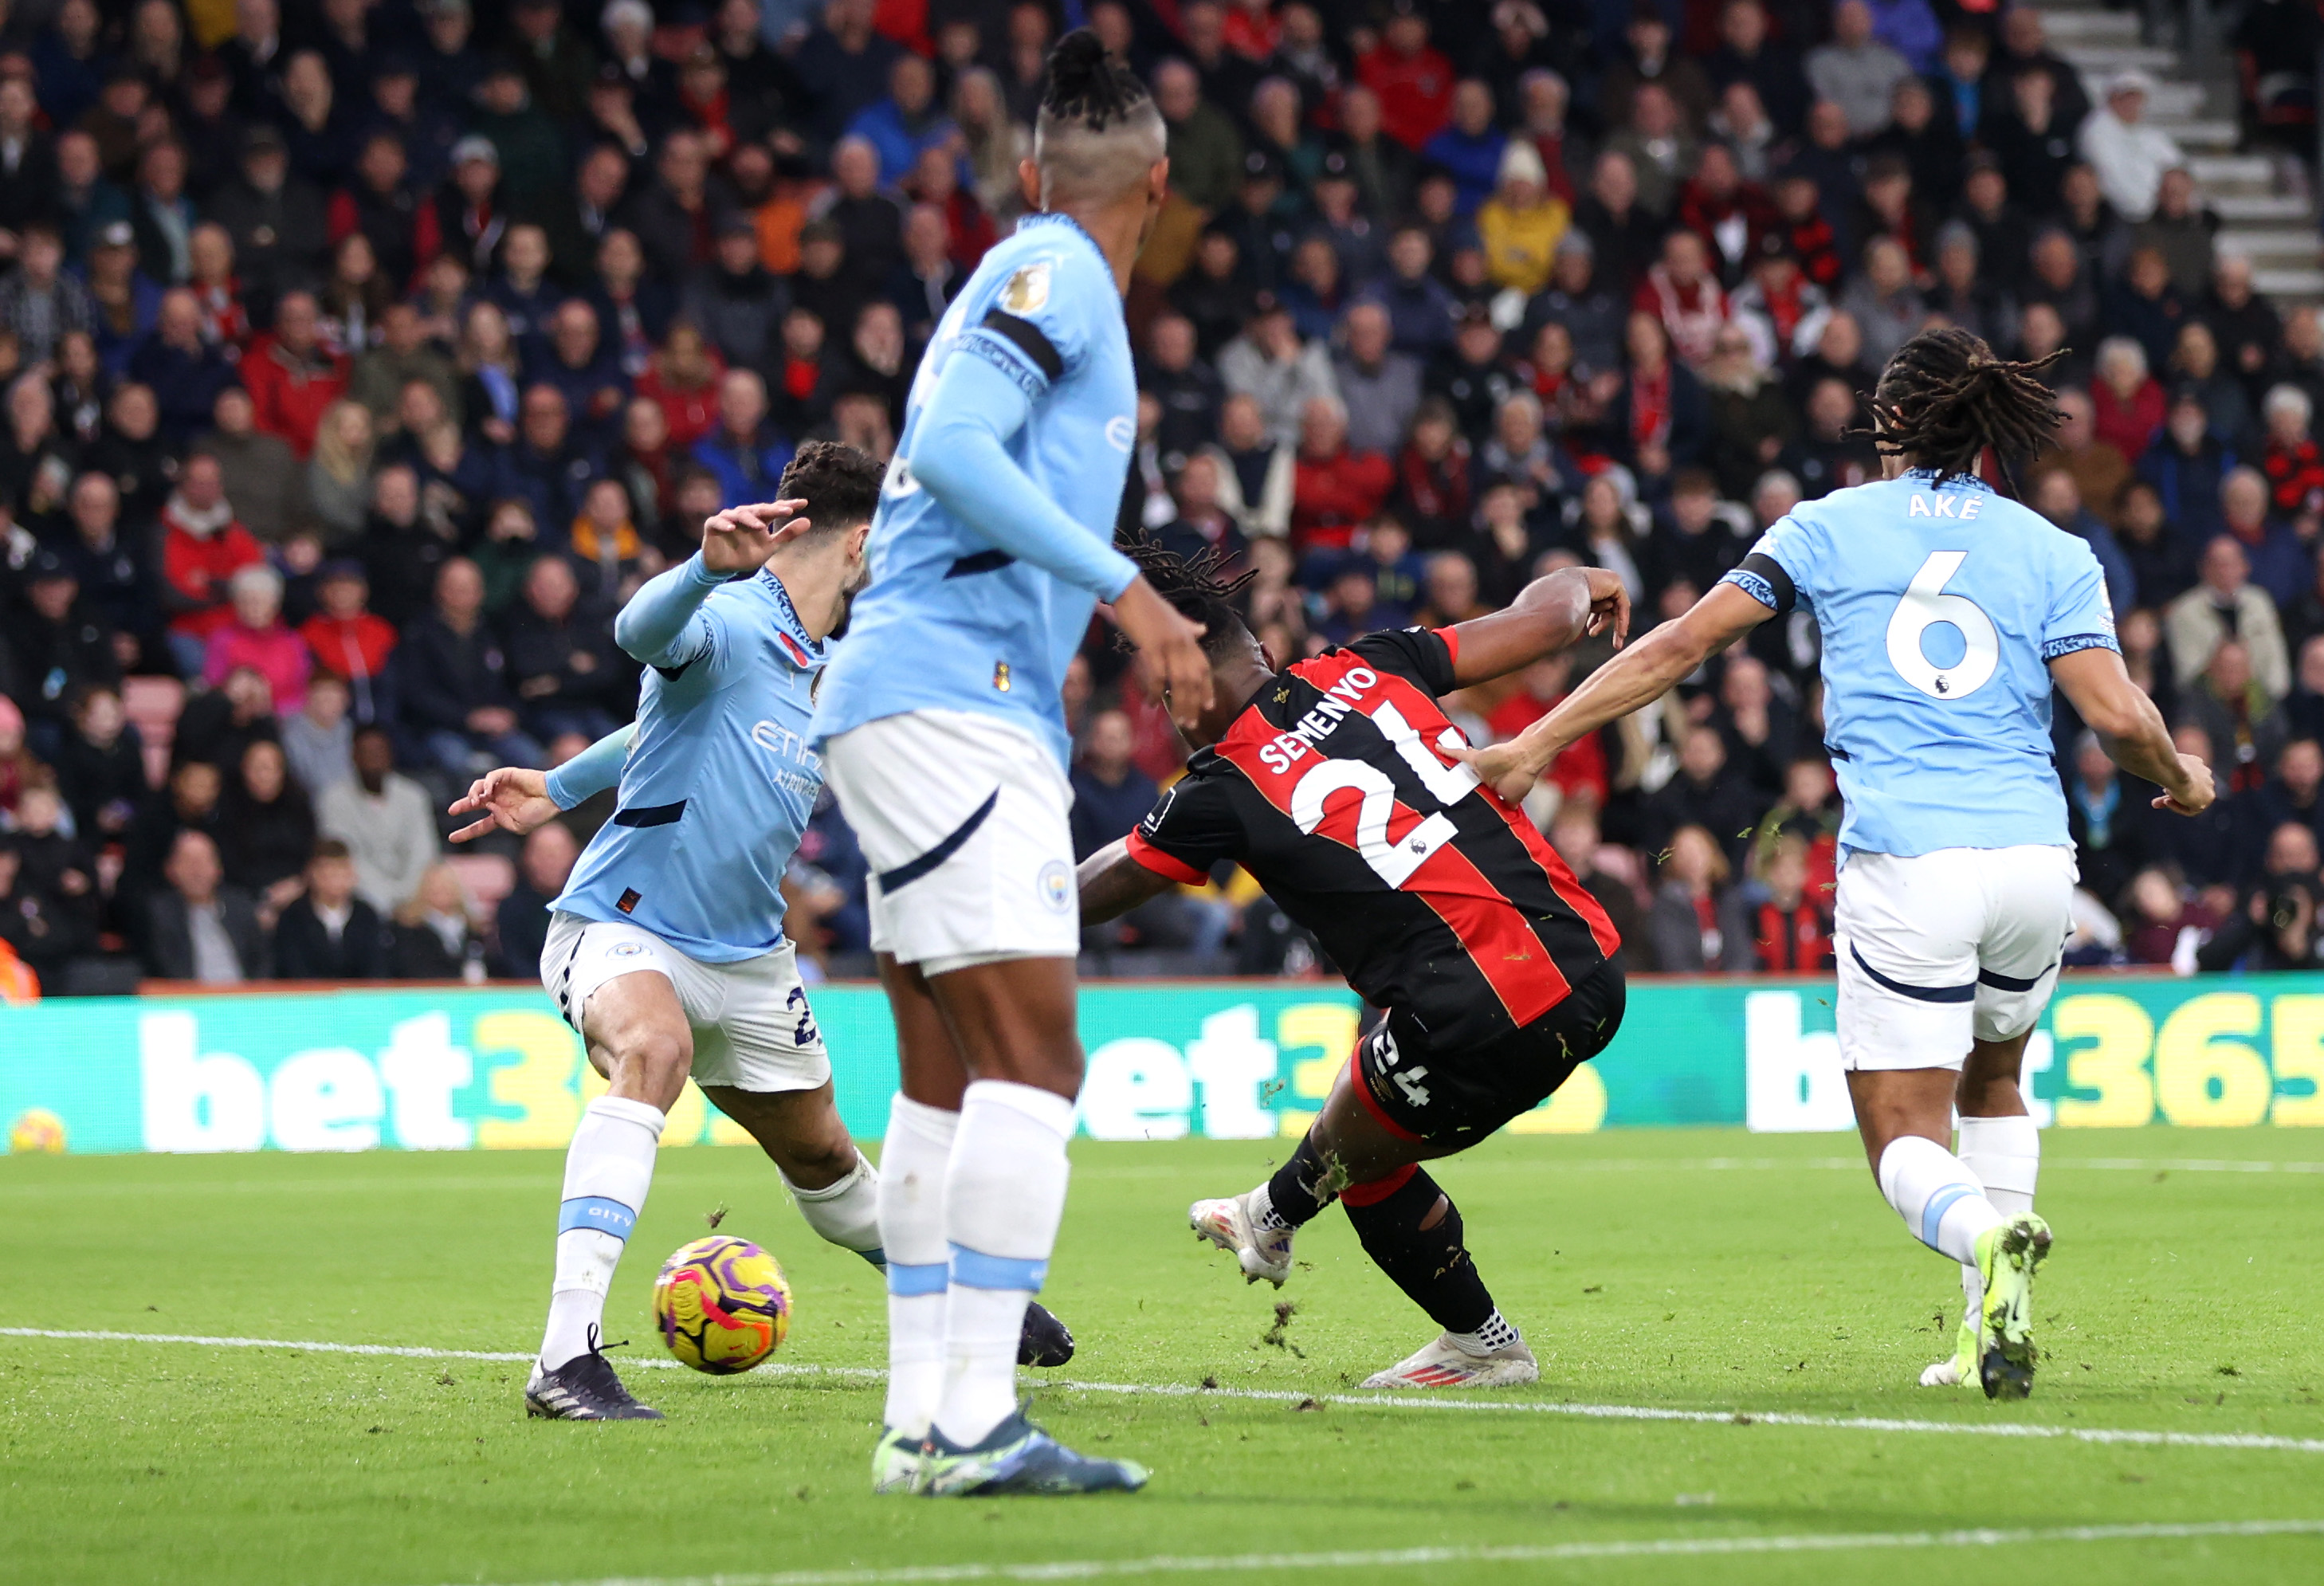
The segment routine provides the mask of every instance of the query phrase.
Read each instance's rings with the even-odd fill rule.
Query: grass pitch
[[[630,1360],[663,1359],[646,1309],[653,1269],[715,1210],[786,1261],[799,1304],[782,1371],[725,1379],[626,1367],[662,1425],[551,1425],[522,1418],[522,1361],[0,1335],[0,1581],[379,1583],[844,1580],[1029,1578],[1019,1566],[1086,1565],[1078,1574],[1209,1572],[1233,1579],[1503,1582],[1520,1579],[1954,1581],[1979,1567],[2069,1582],[2314,1581],[2324,1576],[2324,1529],[2254,1534],[2247,1522],[2324,1521],[2324,1345],[2313,1323],[2324,1286],[2324,1136],[2163,1130],[2049,1134],[2042,1203],[2061,1240],[2037,1295],[2045,1365],[2030,1404],[1912,1386],[1922,1365],[1947,1351],[1960,1301],[1953,1269],[1905,1239],[1847,1138],[1684,1131],[1498,1139],[1437,1171],[1462,1203],[1482,1271],[1543,1361],[1538,1388],[1466,1398],[1537,1410],[1347,1402],[1353,1382],[1425,1341],[1432,1329],[1366,1261],[1337,1212],[1300,1237],[1302,1268],[1278,1297],[1186,1232],[1186,1203],[1249,1187],[1280,1143],[1076,1144],[1073,1199],[1047,1298],[1080,1336],[1068,1380],[1187,1393],[1040,1390],[1038,1415],[1067,1441],[1141,1459],[1157,1472],[1143,1495],[1078,1501],[872,1499],[865,1462],[881,1406],[881,1289],[871,1270],[812,1238],[754,1152],[706,1148],[664,1152],[608,1317]],[[538,1342],[562,1158],[550,1154],[0,1160],[0,1327],[523,1352]],[[1558,1413],[1554,1406],[1709,1412],[1683,1421]],[[1968,1528],[2038,1531],[2003,1558]],[[2123,1430],[2174,1434],[2178,1442],[2090,1441]]]

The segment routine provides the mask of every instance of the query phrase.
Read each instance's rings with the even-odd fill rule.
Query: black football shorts
[[[1626,1008],[1626,980],[1620,964],[1608,961],[1572,987],[1568,996],[1528,1026],[1480,1047],[1445,1047],[1434,1045],[1427,1031],[1400,1010],[1393,1010],[1358,1046],[1355,1081],[1370,1111],[1399,1133],[1434,1143],[1464,1144],[1483,1139],[1555,1093],[1579,1065],[1601,1052],[1618,1031]]]

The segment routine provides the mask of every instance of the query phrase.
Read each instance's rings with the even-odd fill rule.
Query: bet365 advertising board
[[[562,1148],[586,1102],[603,1088],[575,1037],[539,991],[483,988],[69,1000],[0,1010],[0,1118],[17,1147],[89,1152]],[[2324,1125],[2324,984],[2308,977],[2119,978],[2070,978],[2028,1048],[2038,1120],[2062,1127]],[[1222,982],[1085,986],[1080,1021],[1090,1060],[1080,1124],[1096,1139],[1267,1138],[1303,1130],[1352,1047],[1360,1010],[1345,991],[1315,983]],[[1511,1126],[1519,1132],[1586,1132],[1606,1128],[1740,1123],[1765,1132],[1832,1130],[1851,1127],[1827,982],[1633,981],[1621,1036],[1545,1106]],[[896,1074],[892,1033],[877,988],[830,985],[814,994],[846,1122],[862,1138],[882,1133]],[[666,1144],[743,1142],[744,1137],[691,1087],[671,1115]]]

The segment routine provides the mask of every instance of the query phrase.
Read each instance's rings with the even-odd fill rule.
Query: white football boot
[[[1971,1303],[1958,1331],[1955,1353],[1948,1359],[1932,1363],[1920,1375],[1919,1385],[1924,1388],[1977,1385],[1979,1381],[1978,1325],[1982,1305]]]
[[[1539,1379],[1537,1361],[1521,1337],[1486,1356],[1474,1355],[1458,1347],[1446,1333],[1438,1338],[1401,1361],[1365,1379],[1360,1386],[1367,1389],[1407,1389],[1445,1388],[1493,1388],[1531,1384]]]
[[[1265,1279],[1279,1288],[1291,1273],[1294,1230],[1273,1230],[1259,1227],[1250,1214],[1250,1204],[1257,1190],[1234,1198],[1200,1201],[1190,1206],[1189,1223],[1197,1235],[1236,1255],[1248,1283]]]

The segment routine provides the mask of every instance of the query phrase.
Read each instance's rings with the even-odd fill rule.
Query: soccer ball
[[[761,1247],[735,1237],[712,1236],[690,1242],[673,1253],[663,1265],[653,1287],[653,1314],[667,1347],[682,1364],[709,1374],[735,1374],[752,1369],[773,1353],[788,1334],[792,1305],[790,1286],[779,1263]]]
[[[23,1112],[12,1126],[9,1139],[9,1151],[19,1154],[62,1154],[67,1147],[67,1130],[63,1121],[54,1111],[34,1107]]]

